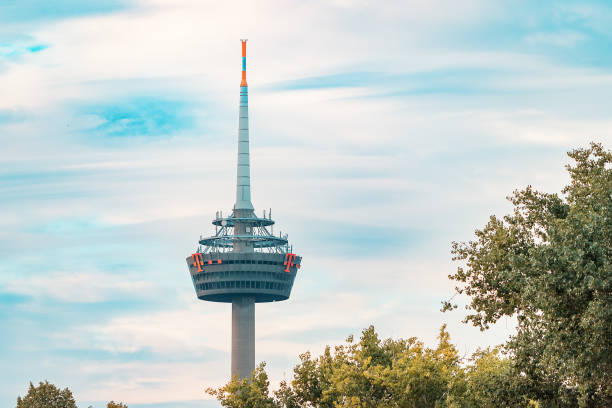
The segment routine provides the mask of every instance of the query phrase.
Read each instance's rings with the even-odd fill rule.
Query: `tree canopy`
[[[462,263],[456,273],[448,277],[458,282],[457,293],[467,295],[470,299],[466,321],[484,330],[503,316],[516,316],[518,322],[516,335],[512,336],[506,346],[512,355],[517,371],[530,382],[530,394],[539,399],[554,401],[553,406],[612,407],[612,361],[610,350],[612,335],[612,167],[612,153],[599,144],[591,144],[589,148],[573,150],[567,154],[576,164],[566,166],[571,180],[560,194],[539,192],[530,187],[516,191],[508,198],[514,206],[514,212],[501,218],[492,215],[484,228],[475,232],[476,239],[452,244],[453,259]],[[446,302],[444,309],[457,307]]]
[[[39,383],[36,387],[30,382],[28,392],[24,398],[18,397],[16,408],[77,408],[72,392],[67,388],[61,390],[47,381]],[[109,401],[106,408],[129,408],[126,404],[119,402]],[[89,408],[93,408],[91,405]]]
[[[121,402],[117,402],[111,401],[107,403],[107,408],[127,408],[129,407],[125,404]]]
[[[16,408],[76,408],[76,404],[71,391],[67,388],[60,390],[56,386],[46,381],[44,383],[40,382],[38,386],[34,386],[30,381],[28,392],[22,399],[19,395],[17,399],[17,404]]]
[[[309,351],[300,355],[300,363],[293,369],[293,377],[290,382],[282,381],[278,389],[270,394],[268,377],[263,363],[256,369],[250,379],[235,379],[219,389],[207,389],[208,394],[215,396],[225,408],[305,408],[309,407],[332,408],[418,408],[451,407],[509,407],[526,406],[530,402],[518,393],[520,380],[513,374],[511,363],[500,355],[497,349],[479,350],[463,365],[445,327],[440,330],[437,347],[429,348],[416,338],[394,340],[390,339],[381,340],[371,325],[365,329],[357,342],[350,336],[343,345],[327,348],[320,356],[314,357]]]

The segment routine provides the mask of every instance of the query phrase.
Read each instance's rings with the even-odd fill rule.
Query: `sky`
[[[194,0],[3,0],[0,4],[0,380],[0,405],[11,407],[31,382],[47,381],[72,390],[80,407],[103,407],[108,400],[122,400],[132,408],[217,408],[203,388],[225,384],[230,372],[230,305],[198,301],[184,259],[195,250],[199,236],[215,232],[210,222],[219,209],[228,214],[234,201],[238,106],[241,63],[239,38],[248,38],[247,69],[250,105],[252,200],[258,214],[271,207],[277,230],[287,234],[303,261],[289,301],[256,306],[256,361],[266,361],[272,384],[289,378],[301,352],[318,352],[373,324],[382,337],[417,337],[433,347],[439,328],[445,323],[461,355],[504,342],[513,332],[513,319],[503,319],[485,333],[463,323],[466,299],[458,298],[460,309],[441,314],[441,302],[453,296],[451,241],[469,241],[493,214],[500,216],[512,211],[505,197],[524,186],[557,193],[568,181],[566,152],[594,141],[612,146],[612,4],[607,1],[547,1],[427,0],[372,2],[363,0],[226,2]]]

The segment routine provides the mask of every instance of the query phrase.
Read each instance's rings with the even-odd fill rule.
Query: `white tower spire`
[[[237,171],[237,180],[236,201],[234,209],[243,212],[240,210],[253,211],[254,208],[251,201],[250,180],[249,134],[248,111],[248,87],[246,79],[246,45],[247,39],[242,39],[242,78],[240,86],[239,130],[238,150]],[[243,216],[248,214],[241,214]]]

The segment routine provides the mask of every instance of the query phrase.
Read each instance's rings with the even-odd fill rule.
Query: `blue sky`
[[[527,184],[546,191],[559,191],[565,182],[566,151],[596,141],[612,145],[612,5],[605,1],[415,1],[245,2],[240,5],[194,0],[63,0],[50,3],[11,0],[0,3],[0,328],[0,406],[11,406],[29,383],[47,380],[72,389],[80,406],[103,407],[106,400],[123,400],[132,408],[196,408],[219,406],[202,393],[205,386],[221,385],[229,376],[230,309],[225,305],[196,301],[184,260],[194,249],[200,233],[211,234],[214,211],[229,211],[233,204],[240,68],[240,38],[249,37],[248,52],[253,200],[257,212],[272,207],[278,230],[286,231],[304,262],[289,302],[257,306],[257,361],[266,360],[273,383],[289,376],[300,352],[316,352],[373,323],[383,336],[418,337],[431,344],[444,322],[462,353],[505,341],[514,328],[510,318],[484,333],[460,323],[464,312],[439,313],[440,302],[452,295],[450,241],[467,239],[493,215],[511,210],[504,197]]]

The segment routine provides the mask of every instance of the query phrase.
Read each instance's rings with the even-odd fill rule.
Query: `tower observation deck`
[[[197,251],[186,259],[197,297],[202,300],[208,301],[232,303],[232,346],[231,377],[246,378],[250,376],[255,367],[255,303],[271,302],[289,299],[295,277],[301,266],[301,257],[293,253],[286,234],[273,235],[274,222],[271,217],[271,210],[266,214],[265,209],[261,218],[256,216],[251,202],[249,143],[248,102],[248,87],[246,79],[246,40],[242,40],[242,76],[240,92],[236,200],[231,214],[224,218],[221,211],[217,213],[212,223],[215,227],[215,235],[200,238]]]

